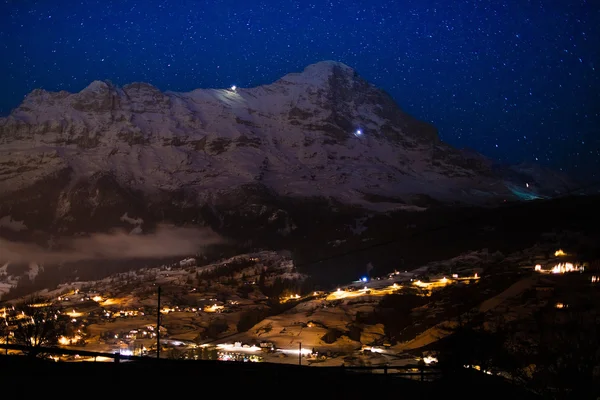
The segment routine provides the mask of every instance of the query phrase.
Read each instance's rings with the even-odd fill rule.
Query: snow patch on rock
[[[0,228],[4,228],[17,232],[23,231],[28,229],[24,222],[25,221],[20,221],[12,219],[13,218],[9,215],[5,216],[0,218]]]

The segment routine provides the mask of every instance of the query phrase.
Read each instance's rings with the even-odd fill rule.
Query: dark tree
[[[484,370],[495,372],[502,372],[503,376],[509,376],[511,381],[526,387],[536,393],[551,398],[573,399],[588,398],[593,393],[600,394],[599,376],[600,354],[598,324],[595,309],[580,310],[574,307],[563,310],[556,309],[551,304],[535,313],[532,319],[526,319],[509,323],[505,322],[500,324],[487,320],[481,315],[464,322],[460,321],[453,327],[448,329],[449,336],[440,340],[436,345],[440,367],[450,373],[460,373],[465,365],[478,365]],[[484,329],[484,321],[488,328]]]
[[[16,305],[14,311],[8,314],[8,321],[14,333],[14,343],[26,347],[25,353],[30,356],[35,357],[43,354],[43,348],[57,346],[59,337],[64,333],[65,325],[59,319],[58,310],[52,305],[45,303],[45,299],[33,298],[25,302]]]
[[[227,321],[225,319],[217,318],[212,320],[206,329],[204,333],[204,337],[211,339],[217,339],[223,332],[227,331],[228,327]]]
[[[498,329],[493,331],[484,328],[481,319],[476,318],[467,322],[460,321],[454,326],[447,328],[447,336],[439,341],[437,345],[439,364],[441,368],[450,373],[459,373],[463,371],[465,366],[478,366],[483,370],[493,372],[503,371],[512,373],[518,366],[505,346],[507,339],[506,332]]]
[[[268,316],[268,312],[263,309],[251,309],[242,313],[239,320],[237,324],[237,328],[238,332],[244,332],[248,330]]]
[[[538,334],[537,340],[532,343],[521,344],[520,348],[528,348],[532,350],[530,355],[533,366],[528,386],[537,391],[543,393],[550,391],[564,398],[582,398],[591,393],[600,394],[600,348],[597,343],[600,333],[598,326],[598,317],[595,309],[587,310],[568,309],[564,311],[548,307],[539,312],[535,317],[534,331]]]
[[[343,336],[344,332],[338,329],[334,328],[332,328],[327,331],[325,335],[321,338],[322,341],[328,344],[330,344],[334,343],[338,339]]]
[[[251,285],[243,284],[241,284],[236,290],[238,294],[241,298],[247,299],[249,298],[249,294],[253,292],[255,288]]]
[[[8,325],[8,320],[6,314],[2,314],[1,316],[0,314],[0,341],[3,343],[7,343],[7,337],[9,332]]]

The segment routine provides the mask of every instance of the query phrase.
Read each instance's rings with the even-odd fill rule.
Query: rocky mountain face
[[[37,230],[67,234],[107,229],[116,226],[139,227],[141,220],[147,227],[162,220],[223,227],[229,224],[250,227],[258,220],[273,231],[286,235],[295,229],[297,222],[290,215],[291,210],[302,206],[374,212],[397,209],[419,210],[437,203],[487,205],[517,198],[524,193],[533,196],[553,195],[569,189],[562,177],[540,173],[539,169],[510,167],[500,170],[491,161],[475,153],[455,149],[440,141],[435,128],[404,113],[388,94],[362,79],[353,69],[341,63],[327,61],[307,66],[303,72],[290,74],[269,85],[252,88],[200,89],[185,93],[162,92],[148,83],[135,83],[120,87],[97,80],[78,93],[34,91],[8,117],[0,119],[0,234],[17,236]]]

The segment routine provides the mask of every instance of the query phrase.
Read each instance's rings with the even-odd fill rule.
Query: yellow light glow
[[[117,299],[113,299],[109,298],[102,301],[100,305],[104,307],[109,306],[115,305],[119,304],[119,300]]]
[[[427,357],[423,357],[423,362],[427,365],[431,364],[432,363],[437,363],[438,361],[439,360],[435,357],[429,356],[425,356]]]
[[[208,306],[204,308],[204,310],[205,312],[214,313],[224,309],[224,306],[220,306],[216,304],[211,305],[213,306]]]
[[[300,299],[300,295],[298,294],[293,294],[288,297],[284,297],[280,299],[283,302],[292,301]]]
[[[312,350],[311,349],[303,348],[301,350],[297,349],[280,349],[281,352],[287,354],[297,355],[301,352],[302,355],[306,356],[312,354]]]
[[[580,269],[579,267],[567,262],[568,263],[560,263],[556,265],[556,266],[552,268],[552,273],[556,274],[563,273],[579,271]]]
[[[395,293],[393,292],[401,286],[397,286],[395,289],[393,286],[388,286],[388,287],[380,289],[364,287],[358,290],[337,290],[334,292],[332,292],[327,296],[326,300],[330,301],[337,300],[354,298],[362,296],[382,296]]]
[[[47,307],[51,306],[52,303],[48,303],[50,302],[46,303],[40,303],[30,304],[30,307],[34,308],[38,308]]]
[[[536,264],[535,271],[542,273],[562,274],[572,272],[580,272],[584,270],[584,266],[574,264],[569,262],[564,263],[560,263],[548,270],[544,269],[540,266]]]
[[[94,296],[92,299],[93,301],[98,302],[102,302],[102,300],[103,300],[101,296]]]
[[[561,249],[557,249],[559,250],[555,251],[554,255],[557,257],[562,256],[566,256],[567,254]]]
[[[427,289],[431,290],[437,288],[441,288],[451,283],[453,281],[445,277],[435,282],[423,282],[419,280],[413,282],[413,286],[414,285],[420,288]]]
[[[79,312],[78,312],[73,309],[71,312],[67,312],[66,314],[70,317],[73,318],[77,318],[83,315],[83,313]]]
[[[362,350],[365,351],[369,351],[373,353],[383,353],[383,350],[379,348],[367,346],[363,346]]]
[[[136,316],[140,313],[136,310],[123,310],[119,312],[118,311],[117,315],[122,317],[135,316]],[[169,311],[163,310],[160,311],[163,313],[173,312],[173,309],[166,309]]]
[[[257,352],[261,351],[261,348],[254,345],[248,347],[244,347],[237,343],[235,344],[217,344],[216,347],[221,350],[225,351],[236,352]]]
[[[79,341],[80,339],[81,341],[81,336],[77,335],[76,335],[72,337],[67,337],[63,336],[59,337],[59,344],[65,346],[70,345]]]

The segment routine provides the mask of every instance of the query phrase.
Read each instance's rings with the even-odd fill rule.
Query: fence
[[[423,381],[429,381],[441,377],[442,373],[438,368],[425,365],[410,365],[399,367],[383,365],[384,366],[352,366],[330,367],[311,367],[323,371],[340,372],[344,374],[362,374],[366,373],[375,374],[381,374],[387,376],[404,378]],[[148,363],[160,361],[156,357],[144,356],[123,355],[119,353],[96,352],[83,350],[68,349],[55,347],[41,347],[33,348],[29,346],[10,344],[0,344],[0,349],[19,351],[25,353],[43,354],[50,355],[68,355],[94,358],[94,361],[97,357],[112,358],[117,364],[122,360]],[[161,362],[190,362],[188,361],[180,360],[160,359]],[[236,363],[229,361],[215,361],[223,365]],[[287,367],[312,368],[308,366],[296,366],[288,365]],[[205,362],[208,360],[190,361],[193,362]],[[248,363],[240,363],[238,364],[243,364],[249,367]]]
[[[0,344],[0,349],[19,351],[26,353],[30,353],[54,355],[69,355],[85,357],[99,357],[112,358],[115,362],[119,362],[120,360],[145,361],[155,360],[154,358],[128,355],[122,355],[119,353],[96,352],[81,350],[68,349],[52,347],[38,347],[34,348],[29,346],[10,344]]]
[[[399,367],[383,365],[385,366],[352,366],[330,367],[333,368],[339,368],[343,371],[358,373],[376,373],[385,375],[394,376],[416,380],[425,381],[433,380],[441,377],[442,371],[437,368],[425,365],[410,365]]]

